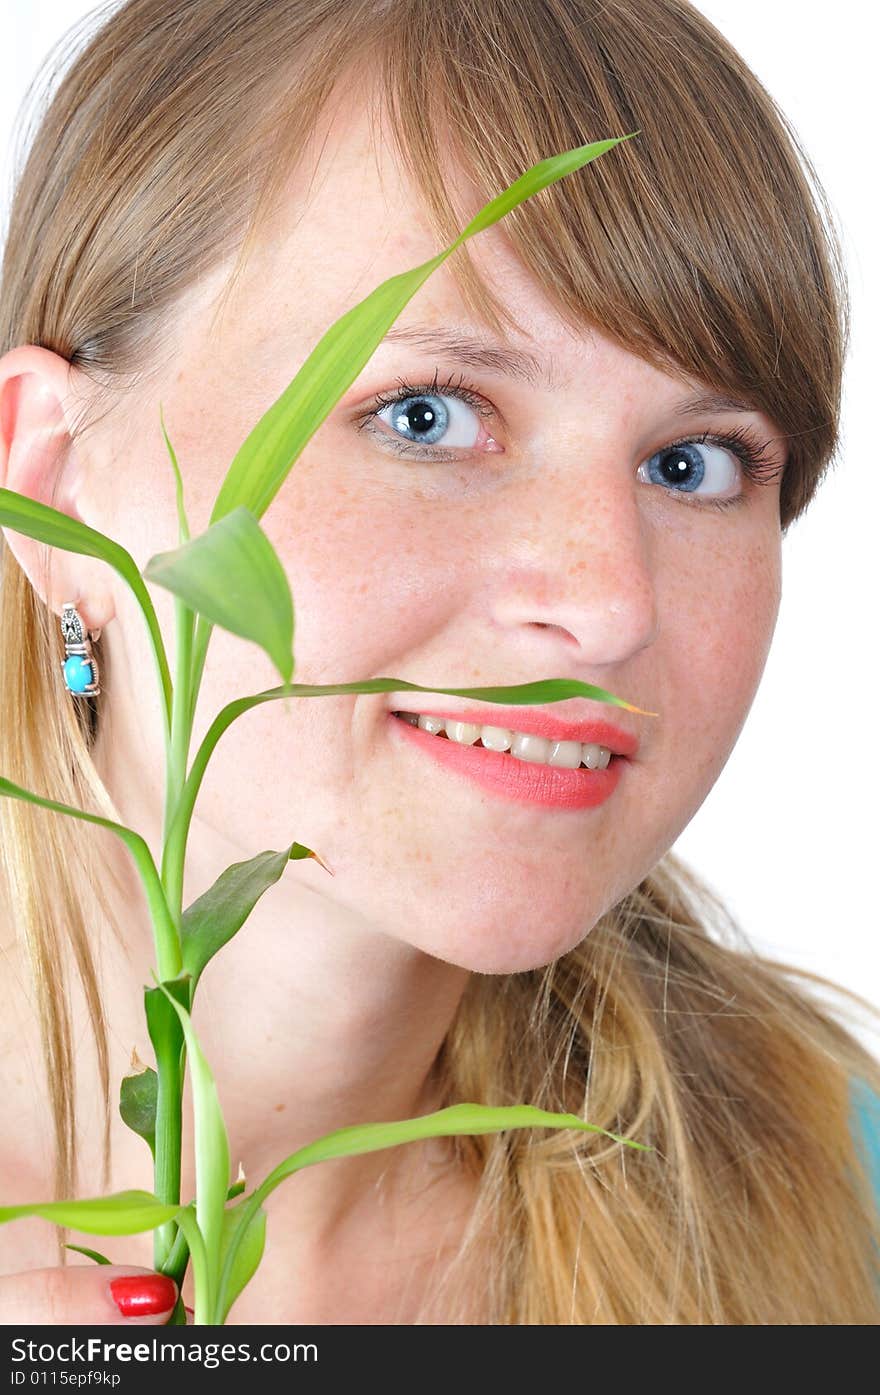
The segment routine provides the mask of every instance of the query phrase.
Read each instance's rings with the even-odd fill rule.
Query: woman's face
[[[396,730],[392,710],[464,706],[463,700],[405,692],[322,697],[264,704],[240,717],[218,743],[202,787],[191,834],[190,891],[198,895],[227,864],[298,839],[319,853],[336,875],[307,860],[292,863],[272,895],[292,913],[367,930],[469,969],[492,973],[540,967],[576,945],[602,915],[650,871],[700,807],[728,759],[750,707],[766,660],[780,600],[779,484],[751,484],[734,455],[720,446],[692,444],[686,493],[656,467],[665,446],[742,426],[766,442],[776,427],[756,412],[682,416],[677,409],[706,384],[683,385],[599,336],[573,336],[507,248],[502,224],[466,244],[482,275],[512,312],[518,331],[510,345],[531,355],[549,376],[532,383],[404,342],[384,342],[309,443],[261,522],[287,570],[295,606],[295,682],[331,684],[387,675],[433,688],[510,685],[559,676],[597,685],[659,717],[576,698],[536,709],[561,719],[609,719],[639,738],[614,794],[598,807],[574,809],[511,802],[442,767]],[[181,466],[192,533],[204,530],[228,464],[253,425],[288,384],[329,325],[387,277],[429,259],[439,249],[390,144],[372,145],[367,117],[352,103],[334,116],[313,194],[303,213],[307,179],[292,180],[285,212],[251,260],[218,319],[213,314],[231,262],[213,272],[182,305],[167,365],[99,427],[88,443],[83,518],[122,541],[140,565],[178,543],[174,481],[159,426],[159,402]],[[164,756],[153,668],[140,612],[114,572],[106,580],[116,614],[101,640],[109,661],[98,763],[120,810],[160,849]],[[263,651],[215,628],[204,672],[192,751],[223,704],[281,682]],[[416,324],[493,338],[468,318],[447,263],[429,279],[396,321],[393,333]],[[432,404],[447,428],[427,447],[416,432],[364,414],[399,386],[429,387],[436,376],[441,388]],[[484,404],[482,410],[441,390],[448,379],[468,382]],[[172,643],[173,598],[153,587],[160,623]],[[721,510],[712,502],[739,494],[742,501]]]

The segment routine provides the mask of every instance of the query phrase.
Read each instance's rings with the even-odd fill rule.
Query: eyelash
[[[745,427],[736,427],[725,433],[706,432],[673,441],[653,454],[658,455],[686,444],[712,444],[729,451],[737,458],[747,479],[757,485],[771,483],[783,470],[767,453],[770,441],[762,443]],[[489,419],[496,415],[495,409],[461,374],[457,383],[451,377],[439,384],[436,370],[432,384],[411,384],[402,378],[397,378],[398,388],[392,395],[377,394],[372,407],[362,414],[358,430],[366,428],[368,422],[386,408],[409,398],[430,395],[447,395],[463,401],[484,418]],[[458,459],[457,452],[441,450],[434,454],[419,448],[407,449],[407,443],[399,441],[389,433],[377,433],[388,438],[392,451],[402,457],[441,461]],[[743,491],[732,499],[702,499],[696,506],[724,510],[743,503],[747,496]],[[681,494],[686,492],[669,489],[670,494]]]

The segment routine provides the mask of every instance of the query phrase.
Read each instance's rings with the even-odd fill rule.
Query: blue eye
[[[375,416],[389,428],[380,432],[367,428],[397,455],[429,461],[456,461],[456,451],[477,449],[483,429],[472,420],[471,411],[486,419],[497,415],[490,403],[462,380],[455,385],[451,379],[438,387],[436,371],[431,385],[412,385],[399,378],[397,392],[389,398],[378,394],[375,405],[362,415],[361,430]],[[739,427],[722,434],[705,433],[664,446],[640,466],[637,477],[670,493],[687,496],[687,503],[723,509],[744,503],[749,496],[741,486],[733,495],[728,494],[744,478],[758,484],[770,483],[785,470],[766,451],[771,442],[760,443],[746,428]],[[502,449],[490,436],[488,449]]]
[[[449,448],[473,448],[479,435],[468,422],[468,409],[451,395],[437,394],[423,394],[406,398],[382,410],[388,413],[387,424],[406,439],[428,445],[442,442]],[[382,420],[382,411],[377,416]]]
[[[731,451],[710,443],[708,439],[700,438],[668,446],[657,452],[640,468],[647,482],[671,487],[674,492],[693,494],[700,493],[713,497],[736,489],[743,462],[741,458],[738,465]],[[723,502],[734,502],[730,499]]]
[[[436,372],[431,385],[413,386],[398,378],[398,391],[390,398],[378,394],[375,406],[366,413],[359,429],[366,428],[369,420],[374,417],[385,423],[389,430],[377,433],[392,451],[400,455],[438,461],[456,459],[455,451],[475,449],[480,441],[481,426],[473,421],[473,412],[485,419],[496,415],[495,410],[481,395],[461,382],[454,384],[451,378],[438,387]],[[439,445],[441,449],[428,453],[424,448]]]

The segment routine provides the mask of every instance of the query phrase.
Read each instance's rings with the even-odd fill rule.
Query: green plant
[[[584,696],[642,713],[637,707],[592,685],[557,678],[510,687],[427,688],[390,677],[318,687],[293,683],[294,606],[286,573],[259,521],[310,438],[369,359],[391,324],[429,275],[466,239],[489,227],[524,200],[632,136],[592,143],[541,161],[485,206],[451,245],[426,263],[386,280],[328,330],[286,390],[254,427],[231,462],[205,532],[191,539],[185,512],[182,477],[160,408],[161,429],[176,478],[179,546],[152,558],[142,573],[120,544],[51,507],[7,489],[0,489],[0,524],[57,548],[100,558],[114,567],[134,592],[146,620],[161,692],[166,752],[166,786],[161,867],[157,868],[147,844],[135,830],[38,795],[0,777],[0,793],[109,828],[127,844],[142,879],[154,933],[157,970],[143,1002],[157,1065],[122,1079],[120,1115],[148,1144],[154,1163],[154,1192],[128,1191],[101,1198],[0,1207],[0,1223],[31,1214],[94,1235],[155,1231],[154,1266],[181,1284],[190,1257],[194,1268],[197,1324],[221,1324],[262,1260],[266,1223],[265,1200],[287,1176],[326,1159],[382,1149],[429,1137],[535,1127],[592,1130],[636,1149],[645,1147],[571,1115],[548,1113],[524,1104],[496,1109],[466,1102],[414,1119],[341,1127],[287,1157],[247,1196],[243,1179],[231,1184],[228,1138],[213,1076],[190,1019],[198,980],[207,963],[241,928],[264,892],[280,878],[289,860],[313,857],[332,875],[318,853],[297,842],[228,867],[205,894],[184,910],[182,892],[188,830],[202,778],[217,742],[236,717],[258,704],[283,698],[406,690],[456,695],[515,705]],[[215,625],[263,647],[284,681],[281,686],[232,701],[217,715],[190,765],[189,752],[195,708],[210,636]],[[180,1200],[182,1093],[187,1058],[192,1072],[195,1122],[196,1197],[184,1205]],[[145,579],[173,593],[176,635],[174,681]],[[97,1262],[107,1262],[98,1252],[74,1246]],[[186,1320],[179,1300],[171,1323]]]

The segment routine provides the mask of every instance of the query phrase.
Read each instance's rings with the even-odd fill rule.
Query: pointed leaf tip
[[[291,846],[289,856],[289,860],[294,860],[311,858],[317,861],[331,876],[335,876],[333,870],[319,854],[305,845],[295,842]]]
[[[212,886],[185,909],[181,920],[182,960],[193,979],[193,987],[211,959],[246,923],[255,905],[268,888],[279,880],[290,860],[315,855],[303,845],[294,843],[281,851],[267,850],[245,861],[233,864],[222,872]]]

